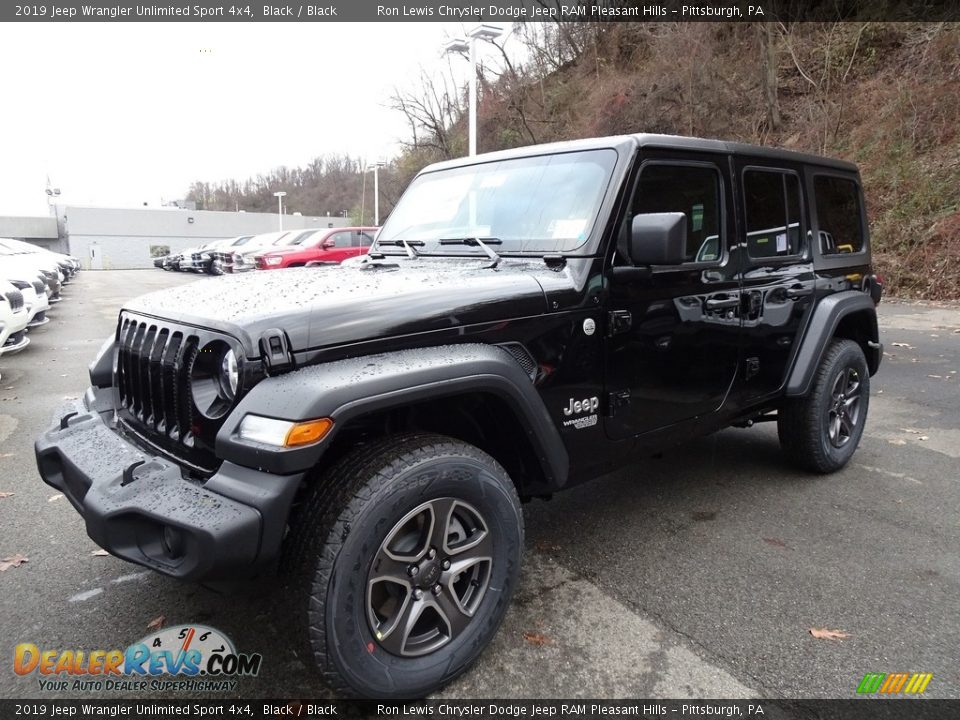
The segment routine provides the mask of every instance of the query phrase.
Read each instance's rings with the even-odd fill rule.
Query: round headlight
[[[190,385],[195,408],[206,418],[216,420],[222,418],[232,409],[239,387],[239,364],[237,356],[228,344],[220,340],[214,340],[204,346],[198,351],[193,364]]]
[[[231,401],[235,398],[239,383],[239,372],[237,358],[233,350],[231,349],[224,354],[221,365],[220,378],[221,389],[224,395]]]

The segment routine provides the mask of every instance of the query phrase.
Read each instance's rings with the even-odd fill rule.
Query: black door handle
[[[812,292],[810,288],[799,286],[801,287],[793,287],[786,289],[786,296],[789,298],[796,298],[808,295]]]
[[[737,297],[723,299],[715,298],[708,299],[706,302],[706,309],[709,310],[724,309],[738,307],[742,301]]]

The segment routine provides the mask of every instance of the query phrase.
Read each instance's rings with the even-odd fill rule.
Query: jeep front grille
[[[12,312],[18,312],[24,307],[24,301],[22,293],[18,290],[15,290],[5,293],[6,300],[10,304]]]
[[[147,429],[187,448],[192,448],[194,444],[192,405],[190,390],[190,373],[198,348],[198,337],[187,331],[152,322],[123,318],[120,325],[116,379],[121,405],[136,421]]]
[[[117,352],[114,381],[119,397],[117,416],[123,427],[141,440],[201,474],[211,474],[219,464],[215,451],[216,436],[229,413],[213,418],[204,416],[196,407],[192,385],[195,363],[205,347],[216,341],[228,343],[240,357],[244,352],[236,340],[227,335],[210,330],[147,317],[124,311],[120,317],[117,334]]]

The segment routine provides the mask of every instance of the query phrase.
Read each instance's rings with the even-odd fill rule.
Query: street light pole
[[[379,193],[378,172],[380,168],[385,166],[385,162],[379,161],[373,165],[374,177],[374,202],[375,220],[374,225],[379,227],[380,223],[379,218]]]
[[[470,66],[470,73],[468,83],[468,144],[470,157],[476,155],[477,149],[477,55],[476,42],[481,39],[492,40],[501,35],[503,31],[500,27],[482,24],[475,27],[468,32],[469,40],[461,38],[454,38],[448,41],[444,47],[445,53],[460,53],[467,52]]]
[[[282,213],[282,206],[283,198],[287,193],[284,191],[278,191],[273,193],[274,196],[278,198],[278,228],[281,232],[283,228]]]
[[[474,157],[477,152],[477,81],[476,52],[476,37],[471,34],[469,44],[469,62],[470,68],[468,90],[469,126],[469,156]]]

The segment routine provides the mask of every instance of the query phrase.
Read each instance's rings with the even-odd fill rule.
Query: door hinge
[[[607,416],[611,418],[615,416],[620,408],[624,407],[630,404],[631,400],[631,394],[630,390],[623,390],[609,393],[607,399]]]
[[[750,357],[745,360],[745,379],[748,380],[758,374],[760,365],[759,358],[755,357]]]
[[[608,313],[608,326],[607,333],[608,337],[627,332],[631,328],[632,322],[632,315],[630,311],[626,310],[613,310]]]

